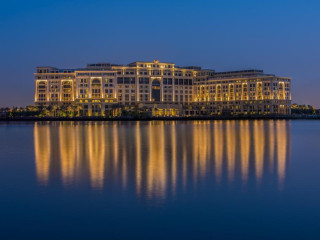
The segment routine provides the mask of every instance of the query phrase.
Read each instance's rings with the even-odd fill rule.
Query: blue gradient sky
[[[293,102],[312,104],[320,108],[320,13],[320,1],[312,0],[299,1],[291,0],[284,1],[280,0],[202,0],[194,1],[154,0],[80,1],[64,1],[60,0],[36,1],[2,0],[0,10],[0,83],[0,106],[23,106],[33,103],[34,86],[33,74],[37,65],[46,65],[64,68],[83,67],[89,62],[102,62],[127,63],[138,60],[157,60],[174,62],[179,65],[199,65],[206,68],[212,68],[218,71],[252,68],[264,69],[268,73],[293,77]]]

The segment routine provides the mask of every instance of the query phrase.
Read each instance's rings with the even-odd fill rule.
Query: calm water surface
[[[320,121],[204,121],[170,122],[86,122],[0,123],[0,239],[320,239]]]

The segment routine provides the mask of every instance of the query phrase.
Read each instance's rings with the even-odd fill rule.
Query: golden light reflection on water
[[[177,147],[176,134],[176,129],[174,125],[171,125],[171,129],[170,127],[171,133],[171,150],[172,148],[171,155],[171,170],[172,188],[172,193],[174,194],[176,189],[177,179],[177,160],[176,151]]]
[[[264,128],[263,126],[264,122],[262,121],[255,121],[254,123],[254,127],[253,131],[254,135],[254,146],[255,158],[254,156],[255,162],[255,172],[257,180],[258,184],[259,183],[261,179],[263,174],[264,160],[264,152],[265,148],[264,141],[265,141]]]
[[[247,121],[241,121],[240,124],[240,136],[241,140],[240,147],[241,151],[240,154],[241,164],[242,180],[244,184],[247,182],[249,171],[249,167],[250,147],[250,133],[249,122]]]
[[[209,150],[211,146],[211,137],[208,133],[208,127],[210,126],[209,124],[205,124],[205,122],[196,122],[193,127],[193,138],[192,136],[193,144],[193,176],[196,181],[199,175],[202,179],[205,176],[207,168],[207,164],[209,152]]]
[[[141,192],[142,176],[142,170],[141,151],[141,137],[140,122],[137,122],[137,125],[135,129],[135,141],[136,147],[135,145],[136,151],[136,189],[138,196]]]
[[[77,158],[76,153],[76,139],[80,139],[75,137],[76,133],[76,132],[73,126],[61,126],[63,125],[59,126],[59,136],[60,160],[61,170],[62,180],[64,184],[70,184],[73,182],[75,175],[75,171]]]
[[[277,135],[276,139],[277,149],[277,166],[279,183],[280,187],[282,187],[284,179],[285,179],[285,175],[287,160],[287,148],[289,139],[286,136],[286,130],[283,130],[287,128],[286,124],[284,121],[280,121],[277,125],[276,127]]]
[[[255,182],[260,184],[272,178],[276,178],[281,189],[284,185],[290,154],[290,121],[222,121],[167,122],[137,122],[121,123],[117,122],[109,123],[98,122],[82,123],[64,122],[52,124],[36,123],[34,129],[34,136],[36,175],[39,184],[44,185],[60,181],[65,186],[88,182],[93,189],[103,189],[108,185],[122,186],[122,192],[133,186],[138,197],[143,195],[155,199],[163,199],[170,194],[174,195],[179,190],[197,187],[203,184],[213,184],[220,185],[226,183],[233,184]]]
[[[147,166],[147,192],[149,197],[153,197],[155,194],[155,197],[159,197],[163,198],[164,197],[167,184],[167,169],[164,148],[165,148],[164,135],[164,128],[163,124],[157,124],[153,125],[151,122],[148,127],[148,134],[149,146]]]
[[[268,138],[269,142],[268,140],[269,149],[266,150],[269,152],[269,169],[271,173],[273,173],[274,165],[274,160],[275,142],[275,125],[274,121],[270,120],[268,126],[269,127],[268,130],[269,137]]]
[[[51,151],[51,142],[50,129],[47,127],[42,128],[35,125],[34,132],[34,144],[35,148],[36,164],[36,171],[38,182],[44,185],[48,184],[49,172],[50,165]]]
[[[235,122],[233,121],[227,121],[226,126],[226,137],[227,141],[226,143],[227,153],[227,157],[228,175],[229,181],[233,181],[235,172],[235,167],[236,147],[236,139]]]
[[[104,174],[106,150],[105,143],[106,140],[104,134],[104,129],[102,125],[89,125],[88,127],[88,131],[87,136],[88,140],[87,145],[88,143],[88,155],[90,174],[91,183],[93,187],[98,188],[102,188],[103,184]]]
[[[215,122],[214,126],[214,130],[212,134],[213,134],[214,138],[214,145],[213,143],[214,151],[215,169],[215,173],[217,181],[220,182],[221,180],[222,175],[223,153],[223,147],[224,143],[223,136],[223,122],[221,121],[217,121],[219,122]]]

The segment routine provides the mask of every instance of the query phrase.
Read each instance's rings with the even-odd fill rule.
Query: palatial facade
[[[179,67],[172,63],[162,63],[156,60],[152,62],[136,62],[125,65],[120,65],[107,63],[89,64],[84,69],[60,69],[52,67],[38,67],[35,76],[35,104],[40,105],[55,105],[69,104],[78,106],[80,116],[102,116],[119,106],[128,110],[137,108],[152,112],[152,116],[182,116],[215,115],[227,114],[231,115],[268,114],[290,114],[291,104],[291,78],[285,77],[279,77],[269,74],[264,74],[262,70],[252,70],[225,72],[217,72],[194,66]]]

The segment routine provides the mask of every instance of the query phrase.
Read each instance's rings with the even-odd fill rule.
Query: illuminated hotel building
[[[35,76],[35,104],[40,105],[60,105],[68,103],[78,107],[80,116],[104,116],[106,112],[120,106],[128,110],[136,108],[148,110],[155,116],[186,116],[231,114],[229,115],[248,114],[290,114],[291,104],[291,78],[285,77],[279,77],[269,74],[264,74],[262,70],[252,70],[225,72],[217,72],[213,70],[202,69],[195,66],[179,67],[172,63],[162,63],[156,60],[152,62],[136,62],[124,65],[106,63],[88,64],[86,68],[72,69],[60,69],[52,67],[38,67]]]

